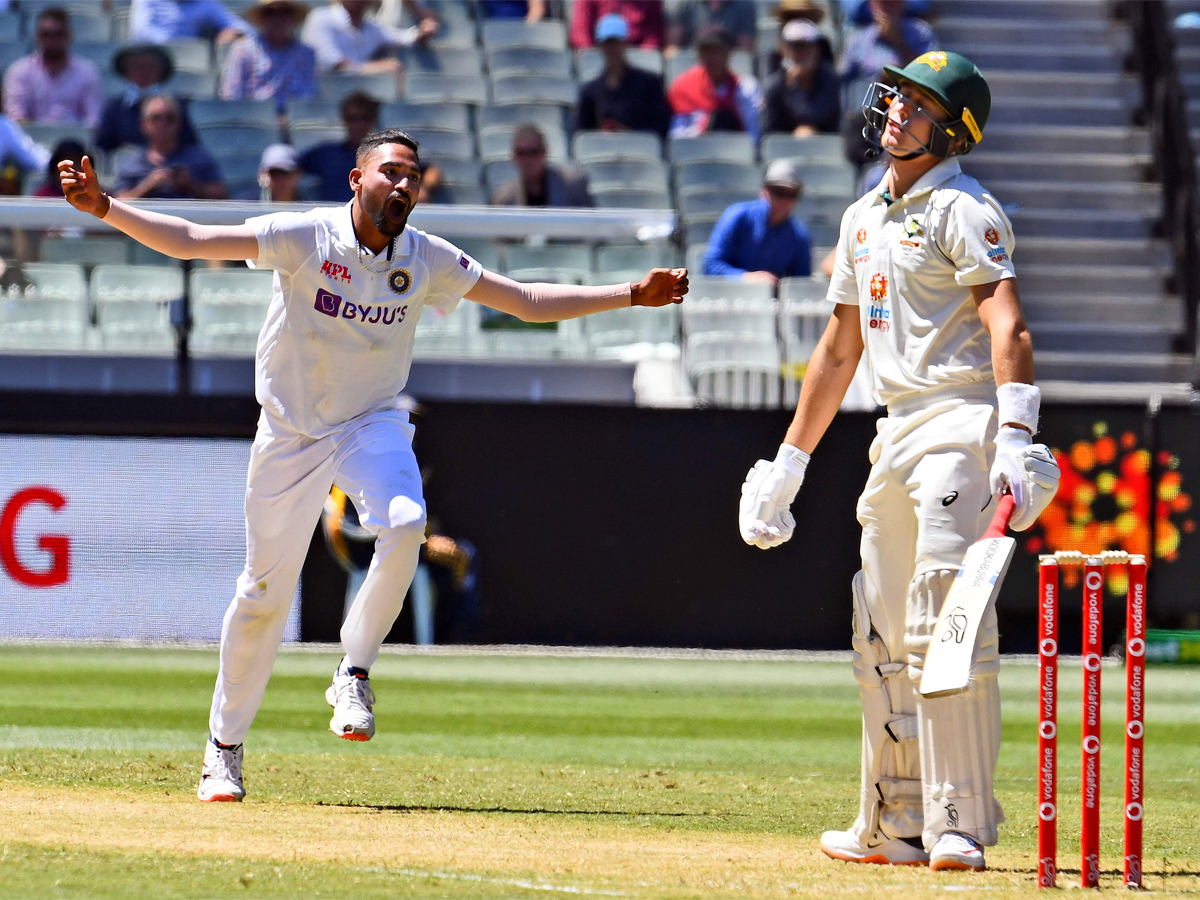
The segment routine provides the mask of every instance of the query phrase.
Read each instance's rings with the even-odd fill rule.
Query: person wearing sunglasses
[[[1032,342],[1022,312],[1013,260],[1013,229],[999,202],[960,167],[959,159],[982,140],[990,109],[990,89],[980,70],[961,54],[931,50],[901,68],[888,65],[862,101],[867,142],[889,163],[880,183],[845,211],[827,298],[833,304],[829,323],[808,363],[795,416],[774,461],[758,461],[743,483],[739,523],[744,542],[767,550],[791,539],[796,523],[790,510],[812,455],[864,359],[876,403],[887,407],[868,455],[872,468],[857,507],[862,568],[852,580],[854,670],[863,706],[861,790],[859,816],[847,831],[825,831],[819,845],[827,856],[848,862],[984,870],[984,848],[995,844],[1004,814],[992,790],[1000,743],[998,624],[994,607],[982,616],[966,689],[927,697],[919,693],[925,657],[936,621],[968,547],[982,536],[1003,492],[1012,494],[1016,509],[1008,526],[1019,531],[1031,526],[1056,493],[1060,470],[1046,445],[1035,444],[1041,393],[1034,383]]]
[[[732,205],[723,213],[711,234],[703,265],[705,275],[776,285],[782,277],[807,276],[811,274],[811,240],[806,226],[794,217],[795,208],[803,189],[795,164],[786,158],[773,162],[768,166],[760,199]]]

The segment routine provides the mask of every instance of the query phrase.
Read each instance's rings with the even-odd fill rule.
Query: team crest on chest
[[[409,271],[402,268],[398,268],[390,273],[388,280],[388,284],[391,290],[398,294],[403,294],[410,290],[412,283],[412,277]]]

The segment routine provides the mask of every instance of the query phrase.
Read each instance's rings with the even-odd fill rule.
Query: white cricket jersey
[[[1012,226],[997,200],[985,191],[976,179],[962,173],[958,160],[952,157],[934,166],[907,193],[889,204],[881,195],[882,184],[850,206],[843,217],[827,300],[859,306],[866,361],[876,402],[887,404],[905,395],[937,387],[993,382],[990,341],[969,287],[1014,277]]]
[[[383,267],[388,250],[374,257],[365,248],[360,256],[349,205],[321,208],[304,213],[279,213],[247,219],[258,237],[259,256],[249,264],[275,270],[273,295],[256,350],[256,397],[272,423],[314,438],[323,437],[351,419],[382,409],[395,409],[409,373],[417,321],[425,305],[451,311],[482,275],[480,264],[446,241],[408,226],[397,239],[391,263],[377,274],[363,264]]]

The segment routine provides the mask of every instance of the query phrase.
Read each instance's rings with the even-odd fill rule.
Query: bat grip
[[[1008,529],[1009,523],[1015,511],[1015,501],[1011,493],[1006,490],[999,498],[998,507],[987,529],[981,539],[997,538],[1004,537]]]

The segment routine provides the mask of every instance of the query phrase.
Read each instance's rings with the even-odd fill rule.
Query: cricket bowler
[[[864,352],[876,401],[888,407],[869,452],[871,473],[857,506],[862,567],[852,583],[854,669],[864,710],[859,817],[848,831],[825,831],[820,848],[835,860],[982,871],[985,847],[995,845],[1003,811],[993,795],[993,775],[999,751],[998,636],[994,605],[984,611],[965,691],[923,698],[918,690],[931,633],[966,550],[983,533],[1001,491],[1010,490],[1016,503],[1011,528],[1029,528],[1056,492],[1060,472],[1048,447],[1034,443],[1041,395],[1034,381],[1031,338],[1022,314],[1012,256],[1012,227],[997,200],[961,169],[958,158],[981,140],[990,109],[990,90],[978,68],[960,54],[938,51],[923,54],[903,68],[889,66],[864,97],[865,134],[889,159],[879,186],[849,207],[843,216],[828,300],[837,305],[810,361],[794,418],[774,461],[757,461],[742,486],[739,527],[745,542],[767,550],[790,539],[795,526],[790,507],[803,481],[808,461],[838,408]]]
[[[237,226],[204,226],[120,203],[101,191],[90,161],[59,163],[61,186],[68,201],[156,251],[181,259],[238,260],[274,270],[273,295],[256,350],[256,396],[262,410],[251,451],[246,496],[247,562],[223,622],[219,665],[198,797],[206,801],[240,801],[245,795],[242,770],[243,742],[263,699],[309,543],[332,485],[352,499],[362,525],[377,536],[367,576],[340,629],[345,654],[325,695],[334,712],[329,727],[340,738],[365,741],[374,735],[373,695],[368,674],[400,609],[416,570],[427,517],[419,468],[411,446],[413,429],[399,399],[409,374],[417,320],[426,306],[451,312],[463,297],[528,321],[550,322],[633,305],[658,307],[681,301],[688,288],[686,269],[653,269],[640,283],[585,287],[519,283],[488,271],[447,241],[407,226],[420,186],[419,144],[402,130],[390,129],[369,134],[361,141],[349,179],[354,196],[345,206],[256,216]]]

